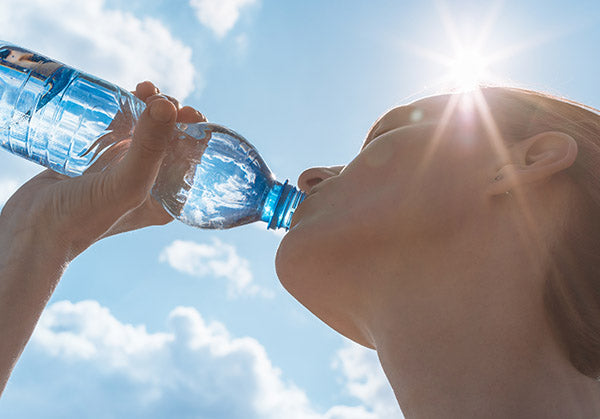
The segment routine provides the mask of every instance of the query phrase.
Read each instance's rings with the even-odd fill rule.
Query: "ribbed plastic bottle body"
[[[0,42],[0,146],[20,156],[69,176],[80,175],[93,164],[95,170],[101,170],[128,148],[117,146],[125,139],[130,138],[145,104],[130,93],[114,85],[22,48]],[[267,222],[269,228],[289,228],[292,213],[305,196],[290,185],[276,182],[274,176],[253,146],[237,133],[219,125],[208,123],[179,124],[169,145],[151,195],[174,217],[189,225],[201,228],[220,229],[229,228],[260,220]]]
[[[81,175],[93,162],[104,165],[115,156],[110,147],[130,136],[144,104],[128,92],[118,87],[21,48],[4,44],[0,48],[0,146],[16,154],[59,172],[71,176]]]

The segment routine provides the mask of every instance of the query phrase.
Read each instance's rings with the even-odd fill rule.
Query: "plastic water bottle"
[[[122,141],[131,137],[136,123],[145,106],[143,102],[127,91],[115,85],[23,48],[0,41],[0,145],[11,152],[68,176],[82,175],[93,164],[95,170],[101,170],[123,153],[123,147],[116,146]],[[172,216],[189,225],[201,228],[224,229],[262,220],[272,229],[289,227],[294,210],[304,198],[304,194],[286,181],[282,184],[278,182],[254,147],[241,136],[225,127],[210,123],[183,124],[178,123],[151,194]]]

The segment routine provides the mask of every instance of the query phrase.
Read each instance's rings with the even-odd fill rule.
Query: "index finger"
[[[150,81],[145,81],[137,84],[135,91],[130,92],[140,99],[145,102],[148,98],[152,96],[160,93],[159,89]]]

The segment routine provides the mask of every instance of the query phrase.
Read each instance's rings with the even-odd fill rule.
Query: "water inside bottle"
[[[80,175],[114,145],[131,136],[136,117],[144,103],[137,105],[130,94],[113,85],[65,66],[57,62],[18,47],[6,46],[0,49],[1,96],[0,101],[0,145],[12,152],[61,173],[71,176]],[[109,162],[108,156],[116,157],[114,150],[100,161],[104,168]]]
[[[0,45],[0,145],[13,153],[69,176],[81,175],[87,170],[101,171],[125,153],[135,125],[146,104],[117,86],[16,46]],[[288,227],[291,214],[302,197],[291,185],[284,188],[278,183],[254,147],[238,134],[221,126],[209,123],[177,124],[176,135],[172,140],[151,195],[160,202],[173,216],[190,225],[202,228],[228,228],[259,220],[269,222],[269,228]]]
[[[227,228],[259,220],[262,212],[262,207],[274,181],[274,177],[262,159],[251,145],[240,136],[222,126],[207,124],[179,124],[178,136],[174,138],[157,179],[152,196],[162,197],[163,204],[173,216],[190,225],[202,228],[219,229]]]

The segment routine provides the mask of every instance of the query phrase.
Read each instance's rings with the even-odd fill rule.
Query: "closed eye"
[[[422,121],[424,117],[424,112],[421,106],[407,105],[392,109],[382,117],[375,124],[368,135],[361,149],[363,149],[376,138],[396,129]]]

